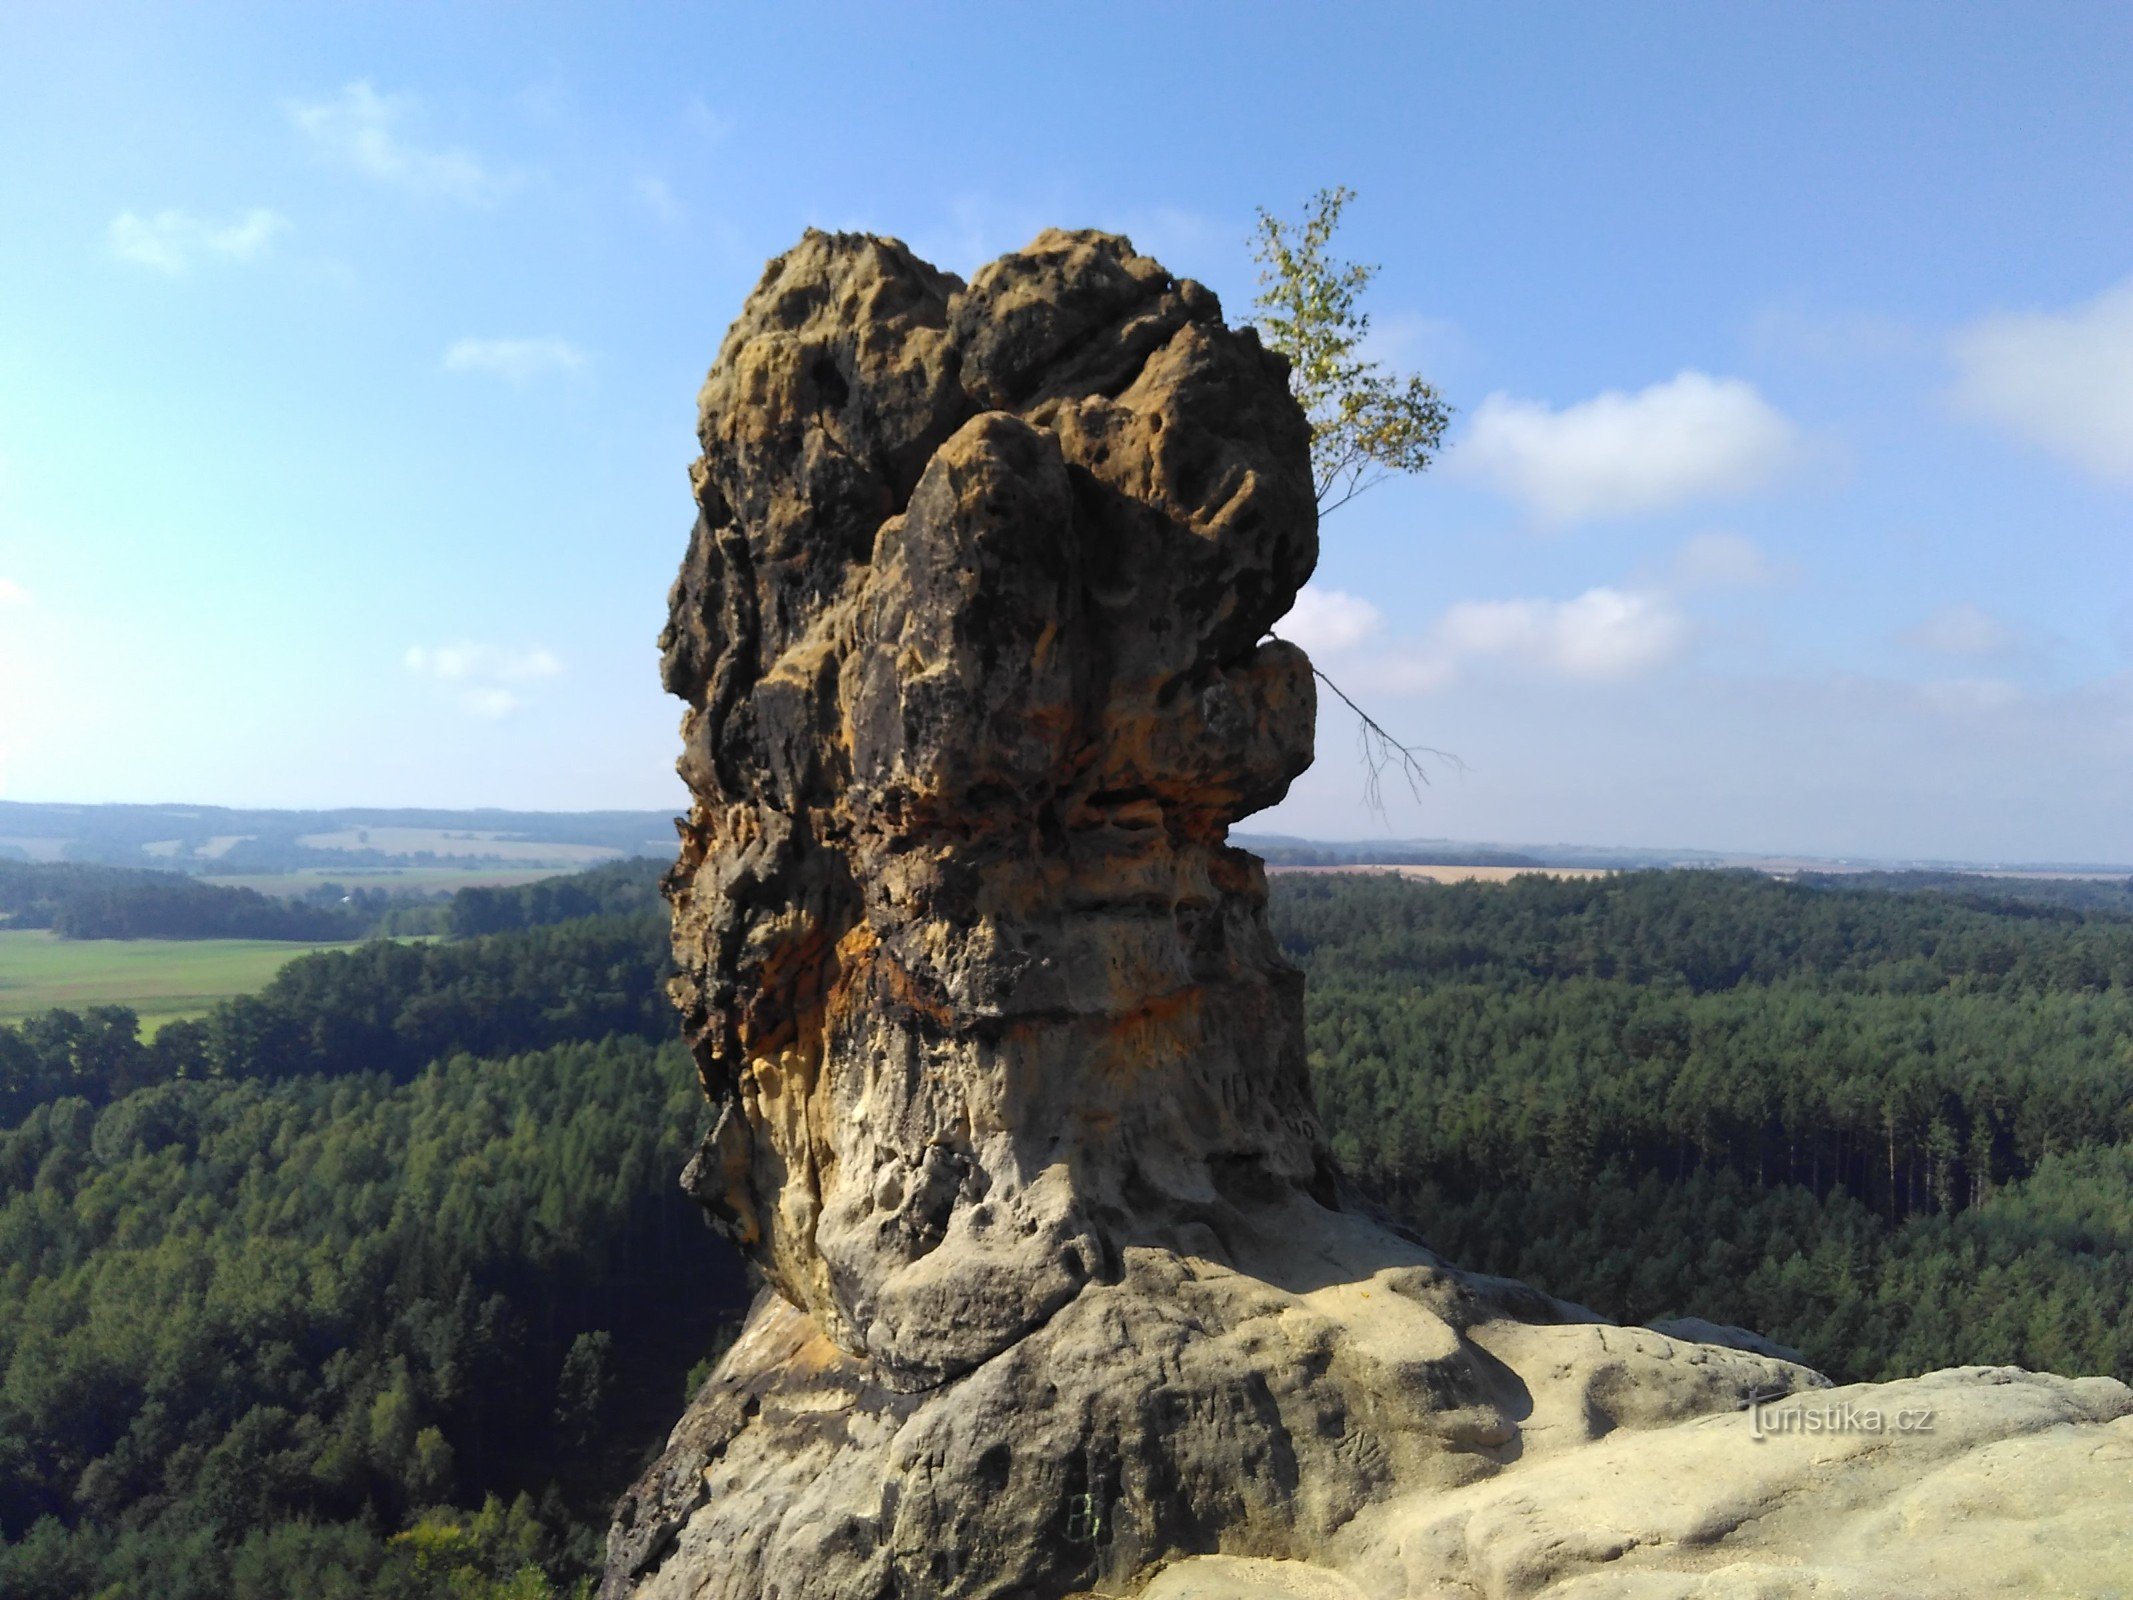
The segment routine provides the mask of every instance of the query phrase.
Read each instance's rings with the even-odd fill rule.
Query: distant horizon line
[[[1859,853],[1836,854],[1775,848],[1720,848],[1680,845],[1604,845],[1562,840],[1549,842],[1454,838],[1432,835],[1344,838],[1233,828],[1229,837],[1243,847],[1323,850],[1358,860],[1368,853],[1428,851],[1533,855],[1541,866],[1583,865],[1748,867],[1777,872],[1829,869],[1844,871],[1949,871],[1976,874],[2054,874],[2091,877],[2133,876],[2133,862],[2091,858],[1972,858]],[[663,824],[682,814],[679,808],[613,806],[572,809],[534,809],[503,806],[376,805],[270,806],[194,801],[105,801],[27,800],[0,797],[0,818],[15,810],[73,813],[116,811],[338,817],[417,814],[438,818],[660,819]]]

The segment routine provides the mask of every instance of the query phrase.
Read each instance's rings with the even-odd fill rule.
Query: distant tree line
[[[549,877],[515,887],[472,887],[456,891],[450,902],[445,925],[453,937],[468,938],[558,923],[579,918],[664,914],[659,885],[668,862],[633,857],[566,876]]]
[[[377,922],[376,908],[291,902],[266,896],[250,889],[210,885],[178,873],[66,863],[31,864],[0,861],[0,915],[11,928],[47,928],[60,937],[75,939],[230,938],[331,942],[363,938]]]
[[[167,1022],[145,1042],[130,1009],[53,1010],[0,1029],[0,1120],[17,1120],[38,1104],[66,1095],[98,1107],[150,1085],[179,1080],[275,1079],[373,1072],[404,1082],[430,1062],[458,1053],[496,1057],[568,1040],[595,1040],[612,1035],[664,1040],[677,1031],[661,986],[669,963],[665,922],[658,914],[584,919],[493,938],[438,944],[369,943],[347,951],[319,952],[292,960],[257,994],[225,1000],[202,1019]]]
[[[547,925],[590,916],[626,916],[658,911],[662,905],[658,887],[666,863],[646,858],[630,858],[510,887],[470,887],[451,892],[345,886],[329,880],[299,896],[269,897],[248,888],[217,885],[182,873],[71,863],[30,864],[0,861],[0,926],[47,930],[69,939],[168,939],[237,938],[327,943],[369,938],[443,933],[462,938]]]
[[[1254,849],[1268,865],[1280,867],[1321,867],[1366,865],[1542,868],[1545,864],[1537,858],[1516,852],[1460,849],[1430,850],[1392,846],[1376,847],[1357,845],[1329,846],[1279,843],[1255,845]]]
[[[76,862],[141,868],[174,867],[206,873],[271,872],[321,868],[330,873],[362,865],[407,865],[422,852],[377,850],[359,836],[355,853],[304,843],[307,838],[373,829],[415,829],[447,834],[461,842],[489,837],[510,842],[592,847],[624,854],[669,853],[672,837],[670,812],[527,813],[497,810],[447,811],[416,808],[353,808],[334,811],[257,810],[200,806],[146,805],[57,805],[0,800],[0,836],[38,842],[41,858]],[[454,854],[452,863],[522,867],[523,860],[498,854],[484,858]],[[0,857],[30,858],[19,846],[0,846]]]
[[[1796,882],[1848,893],[1876,890],[1904,893],[1929,892],[1945,894],[1974,909],[2020,914],[2021,906],[2034,905],[2133,917],[2133,877],[2060,877],[1995,875],[1975,872],[1906,870],[1852,872],[1843,874],[1802,872]]]

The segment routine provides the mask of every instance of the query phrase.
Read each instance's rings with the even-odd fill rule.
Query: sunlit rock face
[[[782,1294],[890,1387],[917,1388],[967,1370],[1030,1331],[1093,1279],[1116,1278],[1124,1245],[1156,1222],[1216,1224],[1236,1197],[1330,1188],[1301,1049],[1301,984],[1268,937],[1259,863],[1222,842],[1229,823],[1278,799],[1311,758],[1313,681],[1301,651],[1265,638],[1309,574],[1317,551],[1306,428],[1287,391],[1285,363],[1223,323],[1215,297],[1105,234],[1051,232],[962,285],[885,238],[813,233],[771,266],[723,345],[702,395],[697,522],[663,639],[666,686],[688,702],[682,772],[696,798],[672,881],[678,1001],[717,1120],[689,1183]]]
[[[1740,1597],[2057,1592],[2121,1556],[2133,1396],[2120,1384],[1977,1369],[1842,1393],[1749,1335],[1698,1322],[1625,1329],[1517,1284],[1464,1274],[1340,1200],[1309,1100],[1297,979],[1268,936],[1260,864],[1223,843],[1230,823],[1279,797],[1310,757],[1314,700],[1309,662],[1267,635],[1310,572],[1316,547],[1306,431],[1279,361],[1223,321],[1214,297],[1106,235],[1049,233],[961,285],[886,238],[811,235],[770,267],[720,351],[702,396],[697,519],[663,639],[666,684],[687,702],[681,769],[695,797],[673,875],[675,994],[716,1121],[685,1180],[767,1277],[745,1329],[615,1514],[605,1600],[844,1600],[1504,1596]],[[1931,1413],[1932,1429],[1887,1436],[1806,1426],[1866,1409]],[[1984,1555],[1961,1532],[1973,1514],[2014,1528]],[[1788,1395],[1801,1423],[1765,1437],[1766,1408]]]

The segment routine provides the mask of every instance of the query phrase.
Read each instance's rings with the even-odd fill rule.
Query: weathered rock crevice
[[[1285,971],[1265,929],[1258,867],[1221,842],[1231,820],[1278,797],[1310,757],[1312,685],[1301,653],[1263,639],[1308,574],[1315,552],[1305,433],[1278,360],[1223,324],[1214,297],[1107,236],[1050,234],[964,285],[883,239],[814,235],[773,265],[723,347],[702,395],[697,522],[662,642],[667,686],[688,701],[682,770],[697,797],[673,878],[679,1005],[719,1122],[689,1181],[785,1296],[892,1385],[929,1386],[1023,1338],[1119,1252],[1115,1226],[1154,1177],[1182,1205],[1214,1190],[1207,1157],[1325,1186]]]
[[[1700,1324],[1691,1340],[1614,1327],[1520,1285],[1462,1274],[1343,1203],[1309,1095],[1300,982],[1268,932],[1263,868],[1225,840],[1234,821],[1279,799],[1310,759],[1316,703],[1305,654],[1269,637],[1317,559],[1308,433],[1279,358],[1224,321],[1216,298],[1106,234],[1049,232],[962,283],[887,238],[812,233],[772,264],[723,343],[701,394],[696,519],[662,638],[664,683],[687,703],[679,768],[695,798],[667,886],[674,912],[675,1000],[716,1120],[684,1179],[771,1285],[658,1461],[617,1510],[604,1595],[707,1600],[1166,1593],[1172,1595],[1522,1593],[1670,1537],[1581,1538],[1492,1488],[1634,1434],[1658,1460],[1753,1397],[1817,1389],[1818,1374]],[[1480,1525],[1531,1513],[1528,1545],[1504,1568]],[[2080,1410],[2063,1394],[2028,1405],[2014,1433]],[[2087,1393],[2093,1422],[2133,1396]]]

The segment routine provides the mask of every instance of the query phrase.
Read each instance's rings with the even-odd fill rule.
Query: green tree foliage
[[[1379,268],[1332,258],[1327,249],[1353,191],[1340,187],[1318,190],[1304,219],[1293,223],[1260,209],[1254,255],[1260,263],[1259,330],[1266,345],[1289,359],[1291,388],[1310,425],[1314,487],[1320,516],[1329,514],[1391,473],[1424,471],[1440,445],[1452,412],[1434,387],[1418,376],[1395,378],[1362,353],[1371,322],[1359,300]],[[1356,715],[1366,804],[1382,813],[1382,778],[1388,769],[1398,770],[1417,797],[1428,781],[1424,756],[1457,761],[1444,752],[1398,740],[1322,671],[1315,676]]]
[[[589,917],[622,917],[664,912],[659,887],[667,862],[633,857],[566,876],[558,876],[515,887],[475,887],[456,891],[447,910],[447,929],[455,937],[472,937],[525,929]]]
[[[1340,260],[1327,253],[1352,190],[1338,187],[1317,191],[1304,218],[1293,223],[1259,210],[1255,255],[1260,264],[1259,325],[1266,344],[1290,359],[1292,389],[1311,424],[1314,484],[1321,513],[1331,512],[1390,473],[1425,471],[1441,443],[1452,412],[1433,386],[1419,376],[1395,377],[1362,353],[1371,322],[1359,300],[1379,268]]]
[[[609,1503],[701,1380],[744,1291],[736,1259],[708,1237],[672,1180],[704,1112],[662,998],[664,927],[656,914],[582,919],[431,947],[383,946],[296,962],[259,997],[141,1042],[128,1012],[48,1013],[0,1036],[0,1588],[7,1600],[583,1596]],[[1848,1379],[1991,1361],[2133,1377],[2133,920],[2090,905],[1965,892],[1890,893],[1677,871],[1484,887],[1303,874],[1275,880],[1274,928],[1308,975],[1306,1038],[1323,1117],[1344,1163],[1369,1193],[1464,1265],[1518,1275],[1629,1321],[1691,1313],[1759,1328]]]
[[[588,1569],[609,1500],[666,1419],[683,1373],[745,1291],[734,1259],[717,1253],[674,1181],[703,1111],[681,1047],[614,1037],[499,1059],[453,1056],[399,1085],[388,1075],[163,1084],[99,1110],[71,1097],[39,1106],[0,1139],[0,1526],[0,1594],[214,1596],[254,1591],[298,1562],[331,1561],[361,1592],[543,1594]],[[448,1508],[488,1494],[521,1507],[509,1538]],[[407,1523],[411,1543],[378,1533]],[[330,1592],[303,1581],[281,1594]]]
[[[1319,1105],[1344,1166],[1455,1261],[1519,1276],[1630,1321],[1692,1313],[1760,1328],[1837,1374],[1863,1380],[1974,1360],[2133,1375],[2133,920],[2075,910],[1787,885],[1749,875],[1669,871],[1598,880],[1435,886],[1372,878],[1284,878],[1275,901],[1277,931],[1309,976],[1308,1041]]]
[[[378,922],[374,909],[277,900],[246,888],[210,885],[178,873],[82,864],[30,864],[0,860],[0,916],[12,927],[49,928],[60,937],[75,939],[232,938],[332,942],[364,937]]]
[[[605,1329],[582,1333],[574,1340],[564,1358],[557,1387],[556,1424],[560,1435],[581,1449],[597,1436],[613,1381],[614,1340]]]
[[[80,1016],[61,1009],[0,1030],[0,1120],[18,1118],[37,1103],[71,1093],[98,1105],[143,1084],[196,1079],[261,1079],[381,1071],[402,1079],[451,1054],[502,1055],[568,1039],[594,1040],[620,1034],[651,1039],[672,1037],[675,1023],[661,989],[669,958],[663,915],[591,918],[461,943],[416,945],[385,942],[301,957],[282,968],[260,993],[221,1002],[205,1019],[168,1023],[145,1046],[137,1040],[133,1014],[106,1006]]]

